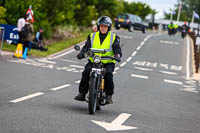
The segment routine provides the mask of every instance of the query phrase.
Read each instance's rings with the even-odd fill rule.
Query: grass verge
[[[44,57],[45,57],[52,54],[56,53],[72,46],[85,40],[86,40],[88,35],[91,31],[88,30],[88,31],[81,32],[81,35],[80,36],[76,38],[72,38],[67,40],[54,43],[50,44],[47,46],[48,50],[49,51],[43,51],[31,49],[31,50],[32,51],[28,52],[31,56]],[[16,46],[15,45],[11,45],[5,44],[4,43],[3,48],[4,51],[15,52],[16,48]]]

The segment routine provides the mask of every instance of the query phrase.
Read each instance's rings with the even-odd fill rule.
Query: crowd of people
[[[24,14],[21,18],[20,17],[17,23],[18,32],[19,36],[19,42],[17,42],[23,44],[23,50],[24,52],[25,48],[28,48],[30,52],[31,48],[36,49],[42,51],[47,51],[48,49],[49,48],[45,48],[43,42],[42,43],[43,37],[43,32],[44,30],[41,26],[39,29],[36,33],[34,36],[34,34],[33,21],[34,20],[29,18],[28,14]]]

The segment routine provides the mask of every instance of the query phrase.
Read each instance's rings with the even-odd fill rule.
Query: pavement
[[[5,59],[12,58],[14,54],[13,52],[4,51],[0,51],[0,59],[3,59],[1,58]]]

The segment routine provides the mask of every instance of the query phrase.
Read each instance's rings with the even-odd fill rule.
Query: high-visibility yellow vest
[[[173,24],[169,24],[168,27],[168,28],[172,29],[173,28]]]
[[[106,54],[99,53],[95,53],[95,55],[100,55],[101,57],[104,56],[112,56],[113,58],[114,54],[114,53],[112,49],[112,46],[116,37],[116,34],[112,33],[113,32],[108,32],[108,33],[105,39],[102,43],[101,45],[100,38],[100,32],[98,31],[99,32],[95,32],[90,35],[91,43],[91,48],[100,49],[104,49],[108,51],[109,52],[104,53]],[[115,63],[115,60],[109,59],[105,60],[101,60],[101,62],[105,64],[108,63]],[[92,63],[93,62],[93,58],[91,57],[89,57],[89,59]]]

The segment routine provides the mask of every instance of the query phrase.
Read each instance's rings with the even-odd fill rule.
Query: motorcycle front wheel
[[[96,81],[96,77],[91,77],[90,80],[89,89],[89,93],[88,106],[89,114],[94,114],[96,112],[97,100],[97,94],[96,93],[97,89],[96,86],[97,88]]]

